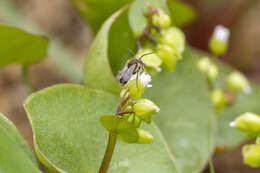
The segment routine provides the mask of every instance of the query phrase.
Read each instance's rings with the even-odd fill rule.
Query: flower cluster
[[[124,68],[117,74],[117,79],[122,87],[121,95],[121,101],[116,111],[116,115],[108,115],[102,116],[100,120],[103,127],[111,133],[116,134],[118,140],[128,143],[134,143],[145,144],[153,142],[153,136],[148,131],[141,129],[142,123],[151,124],[151,115],[159,113],[160,108],[151,101],[141,97],[146,89],[152,87],[151,83],[151,76],[161,71],[161,67],[163,66],[170,71],[174,71],[178,60],[182,59],[182,54],[185,48],[185,37],[183,32],[178,28],[171,25],[171,20],[169,16],[161,10],[149,6],[148,11],[144,14],[147,19],[147,25],[142,34],[137,39],[138,51],[134,58],[128,60]]]
[[[249,165],[253,167],[260,167],[260,115],[255,114],[247,112],[243,114],[237,118],[232,122],[230,124],[231,127],[234,127],[247,134],[250,138],[257,137],[256,142],[255,144],[250,144],[243,146],[242,153],[244,158],[244,162]]]
[[[136,57],[140,57],[143,54],[149,52],[156,52],[152,55],[150,55],[142,59],[146,67],[148,73],[153,75],[154,74],[161,71],[161,65],[163,65],[166,69],[170,71],[174,71],[178,60],[182,59],[182,54],[185,48],[185,36],[183,32],[178,28],[174,26],[171,26],[171,20],[169,16],[162,10],[153,8],[154,7],[149,7],[145,15],[147,18],[147,26],[143,34],[139,36],[139,41],[144,41],[141,39],[145,36],[154,43],[153,45],[146,43],[148,42],[143,42],[143,44],[139,42],[139,50]]]
[[[151,81],[151,76],[145,72],[141,72],[137,79],[138,74],[133,75],[129,81],[124,85],[120,95],[121,97],[121,101],[118,107],[115,115],[108,115],[102,116],[100,120],[103,127],[107,129],[111,133],[117,134],[117,139],[123,142],[129,143],[133,143],[146,144],[153,142],[153,136],[149,132],[145,130],[140,128],[143,122],[150,124],[151,122],[151,118],[152,114],[156,114],[160,111],[159,107],[155,105],[152,101],[142,98],[143,92],[148,88],[152,86],[150,83]]]
[[[199,70],[205,75],[209,85],[209,87],[211,91],[211,98],[214,105],[218,114],[222,111],[225,107],[233,102],[234,94],[237,92],[243,92],[247,94],[251,92],[251,88],[248,81],[245,76],[241,73],[237,71],[235,71],[231,72],[228,76],[226,76],[219,74],[219,70],[218,67],[210,58],[206,57],[201,57],[197,63]],[[220,55],[226,52],[228,46],[228,42],[229,36],[230,34],[228,29],[222,26],[217,26],[214,31],[213,35],[210,40],[209,44],[210,50],[211,50],[213,54]],[[215,85],[216,81],[219,77],[220,78],[225,81],[225,85],[220,87],[223,87],[221,88],[216,88]]]

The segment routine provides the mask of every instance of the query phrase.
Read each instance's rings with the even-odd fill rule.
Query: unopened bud
[[[241,73],[237,72],[232,72],[229,76],[227,80],[227,87],[232,91],[244,91],[245,93],[249,93],[251,90],[251,88],[248,81],[245,76]]]
[[[158,113],[160,110],[158,106],[157,106],[151,101],[147,99],[140,99],[133,107],[133,109],[135,113],[139,118],[147,123],[151,123],[151,115],[154,114]]]
[[[201,72],[206,73],[209,68],[211,64],[211,62],[209,58],[207,57],[202,57],[197,63],[198,67]]]
[[[176,27],[172,27],[168,29],[163,31],[161,34],[161,35],[158,40],[159,43],[161,44],[165,44],[169,46],[173,49],[175,49],[177,50],[179,54],[182,54],[185,48],[185,37],[184,33],[178,28]],[[183,57],[179,56],[178,58],[182,58]]]
[[[211,99],[214,105],[218,111],[221,111],[224,107],[225,109],[226,103],[225,96],[222,90],[218,89],[214,90],[211,94]]]
[[[256,144],[260,144],[260,137],[259,135],[256,139]]]
[[[153,25],[157,26],[163,29],[164,29],[168,28],[171,24],[171,21],[170,16],[165,13],[164,12],[164,11],[158,9],[157,12],[158,13],[155,13],[152,17],[152,21]]]
[[[247,112],[247,113],[242,114],[242,115],[235,119],[235,121],[231,122],[230,125],[231,126],[236,128],[248,134],[249,137],[254,137],[260,135],[260,116],[257,115],[252,113]]]
[[[141,129],[137,129],[137,132],[139,137],[137,143],[140,144],[149,144],[153,142],[153,138],[152,134],[145,130]]]
[[[154,69],[158,72],[162,71],[161,70],[160,66],[162,65],[162,61],[158,56],[158,55],[154,53],[146,56],[144,56],[142,58],[142,60],[146,67],[149,67]],[[150,53],[154,52],[153,51],[152,49],[144,49],[140,50],[137,54],[136,57],[140,57],[145,54]]]
[[[222,26],[218,25],[219,26],[215,27],[213,35],[210,39],[209,47],[213,54],[220,55],[225,53],[227,49],[228,45],[228,41],[230,33],[228,29]]]
[[[244,163],[250,165],[252,167],[260,167],[260,145],[258,144],[248,144],[250,145],[245,145],[242,150],[243,157],[244,159]]]
[[[137,100],[140,99],[146,88],[149,87],[153,86],[149,84],[151,80],[151,76],[149,75],[144,72],[138,76],[139,77],[135,76],[129,81],[124,86],[125,89],[128,90],[129,93],[132,98]]]
[[[168,69],[166,70],[173,71],[175,70],[178,57],[182,56],[181,55],[179,52],[167,45],[158,45],[156,54],[162,59],[163,65]]]
[[[218,67],[216,65],[212,64],[211,64],[207,70],[206,74],[208,79],[211,83],[215,81],[218,75],[219,71],[218,72]]]

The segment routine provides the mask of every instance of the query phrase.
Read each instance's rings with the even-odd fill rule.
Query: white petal
[[[235,123],[236,124],[233,120],[232,123],[231,121],[229,125],[231,126],[229,127],[235,127]]]
[[[150,75],[145,73],[144,71],[140,76],[139,78],[144,85],[144,86],[151,87],[149,84],[151,81],[152,80]]]
[[[158,111],[159,113],[160,109],[158,106],[153,106],[153,107],[157,113]]]
[[[221,25],[217,25],[214,30],[213,37],[214,37],[218,40],[226,42],[227,41],[228,41],[230,34],[230,33],[229,29]]]
[[[252,89],[248,84],[244,89],[243,88],[244,93],[248,94],[251,93]]]

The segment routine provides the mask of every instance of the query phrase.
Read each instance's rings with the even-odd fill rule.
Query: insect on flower
[[[119,81],[121,86],[123,86],[130,80],[133,75],[136,75],[136,80],[138,79],[140,72],[141,74],[144,70],[144,64],[141,58],[148,55],[153,54],[153,52],[148,53],[144,54],[140,57],[138,58],[133,58],[128,60],[125,65],[121,71],[120,70],[118,74],[115,79]]]

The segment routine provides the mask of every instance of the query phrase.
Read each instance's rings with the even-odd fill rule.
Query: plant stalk
[[[115,133],[109,133],[109,136],[107,145],[106,150],[104,155],[103,160],[99,169],[99,172],[97,173],[107,173],[107,171],[109,167],[112,157],[115,147],[117,138],[117,134]],[[128,102],[130,98],[130,96],[126,97],[125,98],[125,94],[116,109],[116,115],[120,115],[127,113],[132,113],[132,111],[125,111],[121,112],[121,110]]]
[[[117,135],[115,134],[117,133],[109,133],[109,137],[107,146],[105,154],[101,165],[99,169],[99,173],[107,173],[107,171],[109,167],[113,153],[115,148]]]
[[[22,75],[22,79],[23,81],[30,93],[36,90],[32,87],[32,86],[29,81],[29,77],[28,66],[26,65],[22,65],[22,73],[21,71]]]

